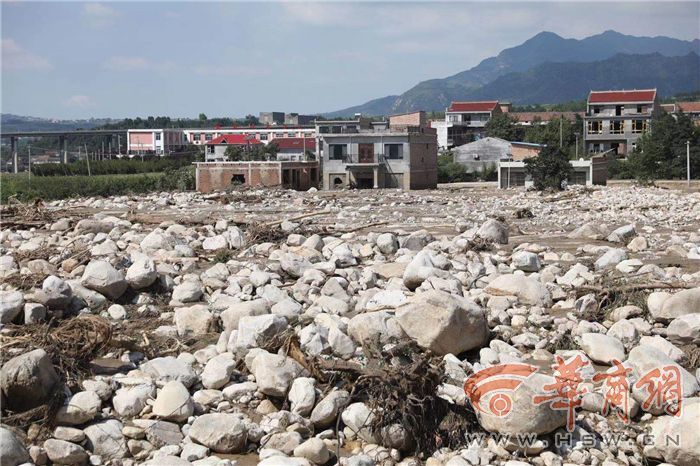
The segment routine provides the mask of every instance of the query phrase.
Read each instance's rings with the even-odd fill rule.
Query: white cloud
[[[91,2],[84,5],[83,12],[83,16],[88,25],[92,27],[97,28],[109,26],[114,23],[116,19],[120,17],[121,13],[113,8],[104,4]]]
[[[147,59],[142,57],[132,56],[112,56],[101,65],[103,69],[115,71],[127,71],[140,70],[148,68],[153,64]]]
[[[32,70],[38,71],[49,70],[53,68],[50,62],[46,59],[34,53],[23,48],[12,39],[1,39],[1,59],[3,71]]]
[[[95,103],[89,96],[85,95],[73,95],[63,101],[64,106],[68,107],[79,108],[86,108],[91,107],[95,105]]]

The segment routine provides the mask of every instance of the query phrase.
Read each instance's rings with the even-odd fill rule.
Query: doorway
[[[359,143],[358,146],[359,159],[359,163],[374,163],[374,144],[370,143]]]

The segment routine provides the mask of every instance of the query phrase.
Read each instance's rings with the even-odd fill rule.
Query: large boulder
[[[526,304],[545,307],[551,306],[552,302],[552,298],[548,289],[539,281],[534,278],[513,274],[505,274],[499,276],[489,283],[485,289],[486,293],[496,296],[516,296],[522,304]]]
[[[0,427],[0,465],[5,466],[17,466],[30,461],[30,456],[23,444],[15,435],[12,431],[4,427]]]
[[[198,378],[191,365],[183,361],[172,356],[154,358],[140,366],[141,370],[155,379],[163,382],[167,382],[173,380],[177,380],[181,382],[187,387],[191,387]]]
[[[62,440],[54,439],[47,439],[43,445],[44,449],[48,457],[54,464],[67,465],[81,465],[86,463],[89,458],[89,455],[84,448],[77,444]]]
[[[656,321],[667,322],[679,317],[689,314],[696,313],[700,313],[700,287],[680,291],[672,295],[664,300],[660,308],[656,307],[653,311],[650,306],[650,311]]]
[[[200,416],[193,422],[189,431],[189,437],[194,441],[209,448],[213,451],[219,453],[234,453],[243,451],[245,447],[247,439],[247,430],[246,425],[239,416],[234,414],[218,413],[212,413]]]
[[[403,276],[404,285],[410,290],[414,290],[422,284],[428,278],[433,277],[448,278],[448,273],[441,269],[446,269],[449,263],[445,257],[428,250],[423,250],[417,253],[405,269]]]
[[[182,422],[187,420],[194,412],[194,403],[186,387],[180,381],[174,380],[165,384],[158,394],[153,405],[153,414],[160,418],[176,422]]]
[[[487,342],[489,333],[487,322],[484,312],[479,306],[469,299],[435,290],[431,290],[417,295],[407,304],[396,310],[396,317],[403,330],[422,347],[430,350],[440,355],[449,354],[457,354],[482,346]]]
[[[81,280],[81,284],[87,288],[98,292],[113,300],[119,298],[126,290],[128,286],[123,274],[106,261],[96,260],[90,262],[86,267]]]
[[[624,346],[620,340],[614,337],[605,334],[595,333],[585,333],[581,335],[581,347],[588,357],[595,362],[608,365],[612,365],[614,360],[621,361],[625,360],[625,351]]]
[[[158,275],[155,263],[151,258],[145,255],[139,255],[133,262],[131,266],[127,269],[126,276],[126,280],[131,287],[138,290],[151,286],[157,279]]]
[[[647,445],[644,449],[645,456],[678,466],[695,466],[700,464],[700,435],[698,435],[698,421],[700,417],[700,398],[690,398],[685,400],[679,417],[666,415],[656,418],[651,425],[651,430],[649,438],[653,441],[652,445]]]
[[[69,285],[62,279],[56,276],[52,275],[46,278],[42,285],[42,289],[35,294],[36,301],[42,304],[49,309],[65,309],[70,302],[72,295],[72,291]]]
[[[304,416],[308,416],[313,408],[314,407],[316,395],[315,390],[315,379],[308,377],[299,377],[294,380],[289,391],[288,396],[290,403],[290,408],[291,412]]]
[[[269,396],[278,397],[285,397],[293,380],[306,372],[294,359],[277,354],[272,354],[266,351],[260,351],[253,360],[250,366],[250,370],[254,374],[259,391]]]
[[[59,424],[80,425],[92,420],[97,414],[101,408],[102,402],[98,394],[93,391],[81,391],[72,396],[65,405],[60,407],[56,415],[56,420]]]
[[[700,313],[694,313],[681,316],[671,321],[667,328],[667,338],[674,343],[682,345],[689,344],[700,345]]]
[[[254,299],[256,300],[247,301],[233,304],[221,313],[221,319],[225,330],[230,331],[238,329],[239,322],[242,317],[249,316],[255,316],[270,313],[270,305],[268,301],[264,299]]]
[[[627,259],[627,254],[624,249],[614,248],[610,248],[599,258],[594,263],[595,270],[603,270],[615,266],[622,261]]]
[[[344,390],[333,390],[320,401],[313,410],[309,418],[316,428],[325,428],[334,424],[339,413],[350,401],[350,393]]]
[[[199,304],[188,307],[175,308],[175,323],[179,337],[195,337],[207,334],[213,330],[215,322],[215,316],[208,310],[208,306]]]
[[[607,240],[610,242],[614,242],[626,244],[629,240],[633,238],[636,234],[635,226],[633,224],[629,224],[620,227],[616,229],[608,236]]]
[[[280,338],[281,334],[287,329],[287,322],[285,318],[274,314],[265,314],[257,316],[247,316],[240,318],[238,326],[238,334],[236,342],[236,346],[242,348],[262,347]]]
[[[476,234],[482,238],[500,244],[508,244],[508,228],[506,224],[496,219],[490,219],[481,225]]]
[[[42,349],[37,349],[13,358],[6,362],[0,371],[0,383],[7,407],[14,411],[24,411],[39,406],[49,399],[57,388],[59,378],[47,353]]]
[[[115,419],[110,419],[89,425],[83,430],[87,438],[87,443],[86,447],[95,454],[101,456],[103,461],[108,460],[117,460],[125,457],[128,453],[128,449],[125,438],[122,432],[123,424]]]
[[[0,324],[5,324],[10,323],[19,315],[23,308],[25,302],[24,300],[23,293],[19,291],[0,291]]]
[[[686,398],[693,396],[700,388],[698,382],[694,376],[675,362],[666,354],[662,351],[652,346],[640,345],[631,350],[628,356],[627,363],[633,370],[632,377],[638,381],[654,370],[672,368],[674,372],[677,371],[680,376],[681,390],[681,397]],[[636,384],[632,386],[632,397],[640,403],[642,403],[647,400],[649,395],[647,387],[638,386]],[[664,412],[664,406],[658,406],[653,404],[645,410],[656,415],[660,414]]]
[[[548,401],[537,405],[533,401],[533,397],[543,394],[543,386],[554,384],[555,378],[544,374],[534,373],[523,381],[519,386],[509,393],[512,403],[510,410],[506,415],[499,416],[488,409],[492,398],[499,395],[499,391],[492,391],[484,395],[479,402],[481,409],[475,409],[479,421],[482,427],[488,431],[504,434],[534,434],[541,435],[549,433],[565,425],[566,421],[566,410],[554,410]]]
[[[357,315],[350,319],[347,326],[347,333],[355,342],[361,345],[370,344],[376,341],[383,345],[391,341],[400,339],[405,336],[403,330],[394,316],[388,312],[384,311],[375,311]]]

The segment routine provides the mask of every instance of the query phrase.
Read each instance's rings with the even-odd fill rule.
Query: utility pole
[[[121,154],[121,151],[120,134],[116,135],[118,136],[117,147],[118,145],[118,155],[120,158]]]
[[[87,147],[86,143],[85,142],[86,160],[87,162],[88,176],[91,176],[90,163],[89,153]]]
[[[560,116],[560,148],[564,147],[563,146],[563,116]]]
[[[690,187],[691,180],[690,171],[690,143],[689,139],[686,143],[686,147],[687,165],[687,185],[689,189]]]
[[[575,150],[576,154],[576,158],[578,161],[579,149],[579,136],[578,132],[575,134],[576,138],[576,148]]]
[[[28,145],[28,176],[31,181],[31,147],[32,146]]]

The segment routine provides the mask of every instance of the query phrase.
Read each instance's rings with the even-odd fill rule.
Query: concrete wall
[[[418,112],[406,113],[405,114],[395,115],[389,117],[389,124],[390,128],[404,128],[409,126],[422,127],[427,126],[427,121],[426,114],[423,110]]]
[[[319,166],[317,162],[208,162],[196,164],[196,186],[198,191],[205,193],[218,190],[230,189],[234,180],[239,180],[247,186],[279,187],[284,186],[299,190],[306,190],[317,184]]]
[[[437,141],[435,135],[423,134],[410,134],[410,165],[409,178],[406,183],[411,189],[435,189],[437,186],[438,173],[437,166]]]
[[[517,161],[521,161],[538,155],[542,148],[540,147],[534,147],[524,146],[516,144],[511,144],[511,156],[513,160]]]

